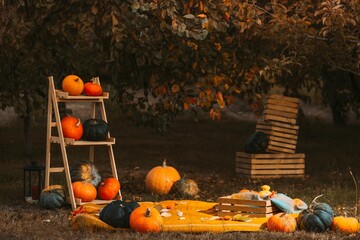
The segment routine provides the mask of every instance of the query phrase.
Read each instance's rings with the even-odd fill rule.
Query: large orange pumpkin
[[[90,82],[86,82],[88,83],[85,83],[83,92],[84,92],[85,95],[90,96],[100,96],[102,93],[103,92],[102,89],[101,85],[100,85],[96,83]]]
[[[115,178],[107,178],[102,182],[98,188],[98,195],[100,199],[107,200],[111,200],[115,198],[115,197],[118,193],[120,189],[120,182]]]
[[[75,75],[69,75],[65,77],[62,82],[62,87],[63,91],[68,92],[70,96],[75,96],[79,95],[83,92],[84,88],[84,84],[82,80],[82,79]]]
[[[159,232],[162,230],[163,220],[163,219],[159,212],[153,207],[140,206],[132,211],[129,223],[132,230],[143,233],[155,232]]]
[[[162,166],[157,166],[151,169],[148,173],[145,180],[146,187],[149,192],[160,195],[164,195],[168,194],[176,181],[180,180],[180,175],[178,171],[174,168],[170,166],[167,166],[166,162],[166,158],[163,162]]]
[[[66,138],[72,138],[76,140],[78,140],[82,137],[83,133],[83,126],[80,120],[81,119],[76,118],[72,116],[66,116],[61,120],[61,124],[63,133],[63,136]]]
[[[334,216],[331,226],[331,230],[346,233],[356,233],[360,230],[359,227],[359,220],[353,217],[337,216],[335,218]]]
[[[296,220],[293,216],[284,212],[282,213],[278,213],[270,217],[267,222],[267,227],[269,231],[282,232],[286,232],[288,233],[293,232],[296,230],[297,224]]]
[[[97,195],[97,191],[95,187],[90,183],[88,182],[83,182],[79,181],[77,182],[73,182],[72,185],[73,190],[74,194],[74,197],[77,198],[81,199],[84,202],[89,202],[95,200],[95,199]]]

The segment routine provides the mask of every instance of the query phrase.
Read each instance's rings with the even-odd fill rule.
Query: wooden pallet
[[[247,215],[250,217],[255,218],[270,217],[280,211],[276,206],[272,204],[270,200],[250,200],[234,199],[229,196],[225,196],[223,197],[219,197],[218,200],[219,205],[218,206],[218,216],[233,216],[239,214]]]
[[[265,105],[264,108],[263,117],[265,121],[285,123],[295,125],[297,122],[298,113],[300,104],[300,99],[296,98],[287,97],[278,95],[269,95]]]
[[[297,125],[293,125],[285,123],[273,122],[272,123],[259,120],[256,126],[256,131],[261,131],[268,135],[269,140],[266,152],[273,153],[295,153],[296,149],[299,128]]]
[[[279,178],[283,177],[288,178],[305,178],[305,154],[301,153],[293,154],[287,154],[283,153],[275,154],[250,154],[242,152],[236,152],[236,172],[244,176],[252,178]]]

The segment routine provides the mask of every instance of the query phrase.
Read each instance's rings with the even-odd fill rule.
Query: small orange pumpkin
[[[83,133],[83,126],[80,120],[81,119],[76,118],[72,116],[66,116],[61,120],[61,124],[63,133],[63,136],[66,138],[72,138],[76,140],[78,140],[82,137]]]
[[[84,87],[84,83],[83,83],[82,79],[75,75],[69,75],[65,77],[62,82],[62,87],[63,91],[67,92],[72,96],[76,96],[80,95],[83,91]]]
[[[337,231],[345,233],[356,233],[360,230],[359,227],[359,220],[353,217],[337,216],[335,217],[334,217],[330,228],[334,231]]]
[[[90,96],[99,96],[103,93],[101,85],[96,83],[90,82],[86,82],[88,83],[85,83],[83,92],[84,92],[85,95]]]
[[[162,231],[163,219],[159,212],[153,207],[152,207],[141,206],[133,210],[130,216],[130,221],[129,221],[131,229],[138,232],[145,233],[154,232],[158,232]]]
[[[120,182],[115,178],[107,178],[102,182],[98,188],[98,195],[100,199],[107,200],[111,200],[115,198],[115,197],[118,193],[120,189]]]
[[[81,199],[84,202],[89,202],[95,200],[97,193],[96,189],[92,184],[88,182],[83,182],[79,181],[77,182],[73,182],[72,185],[73,190],[74,194],[74,197],[77,198]]]
[[[180,179],[180,175],[178,171],[174,168],[166,165],[166,159],[164,159],[162,166],[157,166],[151,169],[148,173],[145,180],[146,187],[149,192],[160,195],[165,195],[169,193],[175,182],[176,182]]]
[[[280,213],[278,213],[270,217],[267,222],[267,227],[269,231],[281,232],[285,232],[288,233],[293,232],[296,230],[297,224],[296,219],[291,215],[284,212]]]

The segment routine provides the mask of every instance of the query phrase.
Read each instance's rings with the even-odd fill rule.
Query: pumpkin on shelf
[[[101,211],[99,216],[100,220],[101,220],[113,227],[118,228],[130,228],[130,216],[134,209],[135,209],[141,206],[135,201],[126,202],[121,200],[116,200],[106,205]]]
[[[84,161],[78,161],[70,165],[70,173],[71,181],[73,182],[80,181],[89,182],[96,187],[98,186],[101,181],[101,176],[98,172],[97,168],[93,162],[86,160],[82,160]]]
[[[96,83],[92,81],[90,82],[85,83],[83,92],[84,92],[85,95],[90,96],[99,96],[103,93],[101,85]]]
[[[290,233],[295,231],[297,226],[297,222],[295,218],[291,215],[284,212],[280,212],[282,213],[278,213],[270,217],[267,222],[267,227],[269,231],[282,232]]]
[[[159,212],[156,208],[152,207],[141,206],[133,210],[133,211],[130,216],[130,220],[129,223],[132,230],[143,233],[155,232],[159,232],[162,230],[163,220],[163,219]]]
[[[96,189],[91,183],[87,182],[77,181],[78,182],[73,182],[72,185],[74,196],[76,198],[81,199],[81,201],[86,202],[90,202],[96,199],[97,193]]]
[[[81,78],[76,75],[69,75],[65,77],[62,82],[62,90],[69,93],[69,95],[73,96],[77,96],[81,94],[83,92],[84,88],[84,84]]]
[[[80,119],[73,116],[67,115],[69,116],[65,116],[61,121],[61,125],[63,133],[63,136],[66,138],[71,138],[75,140],[80,140],[83,134],[83,126]]]
[[[66,199],[65,197],[65,193],[64,189],[62,185],[50,185],[42,190],[40,196],[39,201],[40,205],[46,209],[54,209],[62,207],[65,203]]]
[[[199,191],[199,189],[197,183],[192,179],[186,178],[182,178],[174,183],[174,188],[177,194],[179,194],[183,197],[194,197],[198,195]]]
[[[145,180],[146,188],[150,193],[161,195],[165,195],[169,193],[175,182],[179,180],[180,179],[180,175],[178,171],[173,167],[169,166],[167,166],[166,161],[166,159],[164,159],[162,166],[157,166],[153,168],[148,172]]]
[[[108,130],[108,125],[104,120],[100,119],[95,119],[91,118],[86,120],[83,122],[83,135],[82,135],[84,140],[93,141],[103,141],[107,138]]]
[[[324,231],[329,229],[332,223],[334,216],[334,214],[332,208],[326,203],[321,203],[317,202],[317,199],[323,195],[319,195],[312,201],[308,208],[300,212],[300,213],[297,219],[297,222],[300,229],[303,230],[310,232],[324,232]]]
[[[110,200],[114,199],[117,194],[119,193],[120,187],[120,182],[115,178],[108,178],[101,182],[98,188],[98,197],[103,200]]]
[[[330,229],[331,227],[331,230],[340,232],[345,233],[351,234],[352,233],[356,233],[360,230],[359,221],[357,218],[353,217],[340,216],[336,216],[333,220]]]

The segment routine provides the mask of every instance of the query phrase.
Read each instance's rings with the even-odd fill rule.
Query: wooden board
[[[237,152],[236,154],[235,171],[247,177],[254,178],[267,178],[292,177],[304,178],[305,174],[305,154],[288,154],[284,153],[280,154],[250,154],[242,152]]]
[[[233,216],[239,214],[247,215],[250,217],[269,217],[276,213],[281,212],[276,206],[272,204],[270,200],[263,201],[259,200],[250,200],[234,199],[229,196],[225,196],[223,197],[219,197],[218,200],[219,205],[218,206],[218,216]]]
[[[269,95],[265,103],[263,115],[263,118],[268,121],[278,122],[282,123],[286,123],[294,125],[297,123],[298,114],[300,105],[300,99],[296,98],[287,97],[279,95]]]

